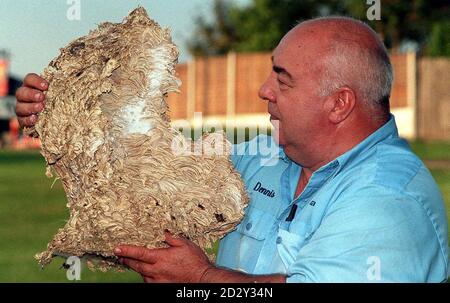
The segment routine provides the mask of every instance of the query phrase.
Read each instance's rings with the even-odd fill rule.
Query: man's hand
[[[17,89],[16,94],[16,106],[15,111],[18,118],[18,121],[21,127],[27,126],[30,127],[34,125],[37,121],[38,115],[43,109],[45,105],[45,96],[43,92],[47,90],[49,84],[46,80],[35,74],[28,74],[24,79],[23,85]]]
[[[166,233],[166,243],[171,246],[167,248],[153,249],[128,245],[121,245],[115,249],[115,254],[120,257],[121,263],[141,274],[145,282],[191,282],[196,283],[201,281],[202,277],[207,271],[213,267],[207,257],[199,247],[187,239],[173,237],[170,233]]]
[[[166,241],[170,246],[169,248],[151,249],[141,247],[126,245],[121,245],[115,249],[115,254],[120,257],[121,263],[141,274],[145,282],[191,282],[195,283],[202,282],[211,282],[215,283],[219,282],[250,283],[258,282],[267,283],[282,283],[286,282],[286,277],[280,274],[268,275],[249,275],[244,273],[216,267],[210,263],[207,257],[199,247],[187,239],[179,238],[175,238],[170,234],[166,232]]]

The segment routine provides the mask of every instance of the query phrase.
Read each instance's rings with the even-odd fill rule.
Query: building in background
[[[9,96],[9,75],[8,71],[9,61],[9,54],[4,50],[0,50],[0,147],[1,147],[7,144],[7,133],[9,130],[9,122],[13,115],[11,111],[11,102]]]
[[[9,90],[9,79],[8,74],[9,56],[7,52],[3,50],[0,50],[0,97],[4,97],[8,94]]]
[[[35,139],[21,135],[18,122],[15,113],[15,92],[22,84],[20,80],[14,78],[9,74],[10,54],[4,50],[0,50],[0,148],[7,146],[13,148],[19,149],[26,148],[34,148],[39,147],[39,141]]]

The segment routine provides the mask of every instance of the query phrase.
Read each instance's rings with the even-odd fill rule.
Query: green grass
[[[420,158],[427,160],[450,160],[450,142],[432,142],[414,141],[410,143],[411,148]]]
[[[35,253],[45,250],[45,246],[57,230],[63,226],[68,215],[65,195],[60,182],[56,182],[51,189],[53,180],[45,177],[45,167],[43,159],[37,151],[10,151],[0,150],[0,282],[68,282],[65,269],[59,269],[64,261],[62,258],[57,258],[48,266],[42,270],[33,257]],[[95,273],[83,268],[81,275],[81,282],[141,282],[140,276],[132,272],[118,273]],[[449,151],[450,143],[429,143],[413,142],[411,147],[425,160],[429,159],[434,160],[450,159]],[[447,211],[450,218],[450,169],[433,169],[432,173],[440,187],[446,203]]]
[[[38,252],[45,250],[46,245],[58,228],[63,226],[68,215],[65,195],[60,182],[58,182],[51,188],[53,181],[45,176],[45,162],[38,152],[24,151],[20,152],[0,151],[0,282],[67,282],[66,271],[60,268],[65,259],[57,258],[48,266],[42,270],[33,257]],[[113,272],[109,273],[92,272],[83,268],[81,274],[81,282],[141,282],[140,276],[133,272],[117,273]]]

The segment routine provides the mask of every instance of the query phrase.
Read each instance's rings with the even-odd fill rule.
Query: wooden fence
[[[418,95],[419,99],[417,112],[418,122],[417,126],[418,130],[418,136],[423,139],[428,140],[450,140],[450,58],[422,58],[419,62],[418,85]]]
[[[183,83],[179,94],[170,94],[168,100],[171,110],[172,120],[185,119],[192,121],[195,112],[201,112],[204,119],[218,121],[229,119],[250,125],[267,124],[266,112],[267,104],[258,98],[258,90],[271,71],[271,53],[231,53],[225,56],[197,58],[185,64],[180,64],[177,68],[178,76]],[[391,60],[394,70],[394,81],[391,96],[391,109],[396,118],[399,129],[401,135],[408,138],[450,139],[449,128],[449,94],[448,83],[450,59],[440,59],[416,58],[415,52],[404,54],[391,54]]]

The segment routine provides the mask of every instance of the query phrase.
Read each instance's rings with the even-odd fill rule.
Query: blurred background
[[[119,22],[133,9],[139,5],[146,8],[150,16],[161,25],[171,29],[174,41],[181,50],[177,72],[182,84],[180,94],[171,94],[168,99],[173,125],[179,127],[190,125],[197,128],[217,129],[224,126],[237,132],[242,131],[247,139],[270,129],[266,105],[258,99],[257,91],[271,70],[271,50],[276,47],[281,37],[299,21],[319,16],[334,15],[352,16],[367,23],[380,34],[390,52],[395,77],[391,100],[392,111],[396,118],[401,136],[409,140],[412,148],[424,161],[440,186],[448,211],[450,206],[450,8],[449,1],[353,0],[318,1],[306,0],[105,0],[0,0],[0,282],[68,282],[65,269],[61,268],[64,259],[57,259],[42,271],[33,258],[34,254],[45,249],[46,244],[58,228],[63,226],[68,215],[65,205],[66,198],[60,182],[45,178],[45,162],[39,152],[39,141],[22,135],[14,114],[15,92],[28,72],[40,73],[52,58],[58,55],[59,49],[104,21]],[[92,273],[86,269],[82,271],[81,282],[140,282],[140,277],[133,273]],[[202,121],[198,120],[197,112],[202,112]]]

